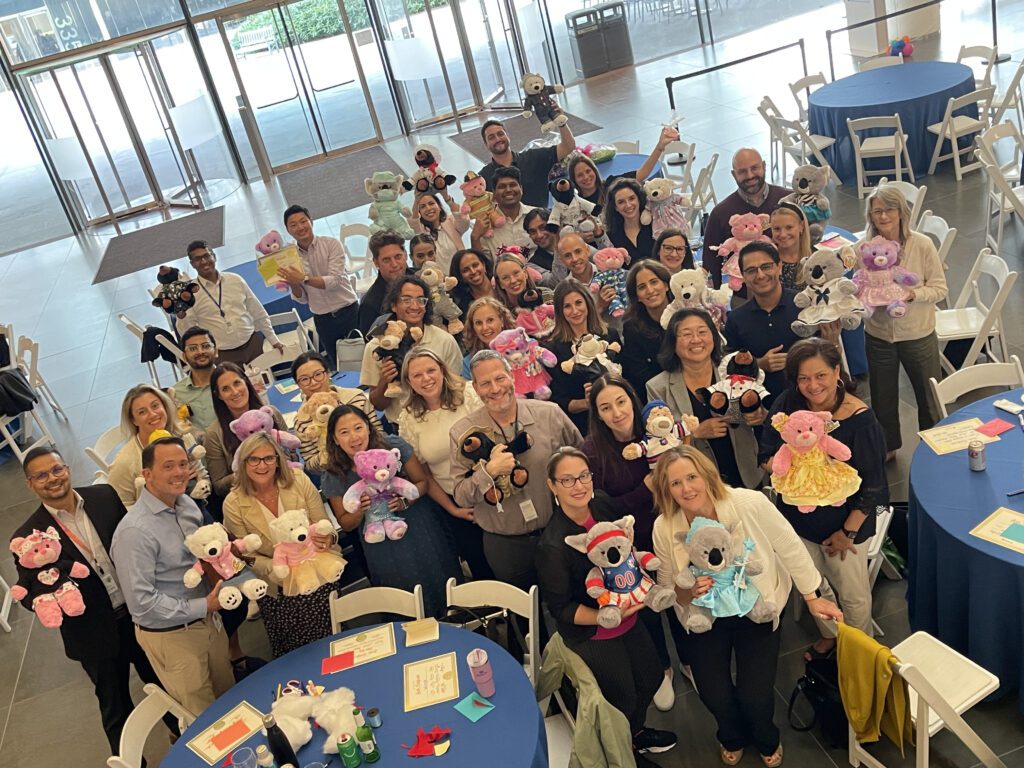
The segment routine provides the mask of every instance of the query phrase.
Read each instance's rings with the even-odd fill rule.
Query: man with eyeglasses
[[[217,357],[217,346],[212,334],[205,328],[193,326],[182,334],[180,344],[185,360],[189,367],[189,374],[173,385],[174,400],[180,405],[188,405],[193,426],[200,431],[204,431],[217,420],[214,411],[210,385],[210,381]]]
[[[391,284],[384,303],[390,308],[391,316],[387,318],[404,322],[409,329],[417,328],[422,331],[421,343],[433,350],[453,375],[458,375],[462,368],[462,354],[454,337],[441,327],[432,324],[433,306],[428,285],[418,275],[403,275]],[[374,352],[381,346],[379,336],[368,340],[364,353],[360,375],[360,386],[369,390],[370,401],[375,408],[383,411],[391,423],[396,423],[402,406],[403,397],[391,398],[385,395],[388,385],[400,377],[401,372],[391,357],[379,362]]]
[[[264,352],[264,339],[283,354],[284,346],[273,330],[268,314],[242,276],[230,272],[220,273],[216,267],[216,257],[205,241],[193,241],[187,248],[188,261],[197,270],[199,290],[195,295],[195,303],[176,324],[179,334],[196,325],[207,329],[219,340],[218,361],[231,362],[244,366]]]
[[[103,483],[73,488],[71,471],[55,447],[38,445],[25,455],[23,465],[27,486],[42,503],[14,533],[12,539],[30,535],[35,530],[60,539],[63,556],[88,567],[89,575],[75,579],[87,609],[81,616],[64,616],[60,629],[66,656],[80,663],[94,685],[102,722],[113,755],[118,754],[121,732],[134,706],[129,688],[130,666],[134,666],[142,682],[159,684],[159,680],[146,655],[135,639],[132,620],[126,605],[121,581],[109,554],[114,531],[127,512],[113,488]],[[31,603],[27,597],[23,604],[31,611]],[[19,575],[26,571],[17,564]],[[34,578],[39,571],[29,573]]]

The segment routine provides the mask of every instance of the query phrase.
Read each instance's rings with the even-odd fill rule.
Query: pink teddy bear
[[[10,592],[13,599],[21,601],[31,597],[31,608],[43,626],[49,628],[56,628],[62,625],[64,616],[81,616],[86,609],[81,593],[73,579],[87,577],[90,573],[89,568],[80,562],[61,556],[62,550],[59,535],[54,527],[50,526],[44,531],[35,530],[27,536],[13,538],[10,543],[10,551],[16,555],[19,564],[24,568],[38,571],[33,576],[22,575]]]
[[[732,236],[720,245],[717,250],[718,256],[725,260],[722,269],[723,281],[728,276],[728,285],[733,291],[737,291],[744,285],[739,267],[739,252],[746,244],[756,241],[770,242],[770,238],[763,235],[763,231],[768,227],[770,219],[768,214],[745,213],[732,215],[729,220]]]
[[[859,244],[857,249],[864,267],[856,271],[852,279],[857,288],[857,296],[866,308],[869,315],[877,308],[884,307],[889,317],[900,318],[906,314],[908,293],[906,289],[920,285],[920,276],[898,265],[900,246],[898,242],[887,240],[879,235],[870,240]]]
[[[602,288],[610,286],[615,290],[615,295],[608,307],[607,312],[612,317],[621,317],[625,312],[628,305],[628,296],[626,290],[626,280],[627,272],[624,265],[629,263],[630,258],[627,250],[623,248],[603,248],[595,252],[593,258],[596,270],[590,285],[590,291],[598,295]]]
[[[808,513],[821,506],[841,506],[860,488],[861,480],[855,469],[844,462],[851,458],[851,451],[846,445],[827,434],[835,425],[831,413],[800,410],[790,414],[776,413],[770,424],[781,434],[784,443],[772,459],[771,484],[787,503],[797,507],[800,512]]]
[[[360,508],[364,494],[369,500],[369,507],[364,516],[363,540],[370,544],[383,542],[385,538],[394,540],[401,539],[408,530],[408,523],[390,510],[390,500],[397,498],[413,501],[419,498],[419,492],[414,484],[398,475],[401,465],[399,449],[370,449],[357,452],[353,458],[354,469],[360,479],[349,487],[341,501],[347,513],[354,513]]]
[[[551,392],[549,385],[551,377],[543,367],[552,368],[557,362],[555,355],[529,336],[522,327],[501,331],[489,344],[490,348],[504,357],[511,365],[516,395],[521,397],[531,393],[538,399],[546,400],[550,398]]]
[[[271,230],[258,241],[255,247],[256,251],[262,255],[268,255],[284,248],[285,243],[281,234],[276,230]],[[278,290],[288,290],[288,284],[282,281],[277,281],[274,286]]]
[[[274,428],[273,409],[269,406],[262,406],[262,408],[246,411],[238,418],[229,423],[230,429],[241,442],[256,432],[265,432],[282,448],[286,451],[298,450],[301,444],[300,439],[291,434]],[[238,472],[238,457],[237,451],[231,466],[233,472]],[[297,468],[302,466],[297,462],[289,462],[289,466]]]

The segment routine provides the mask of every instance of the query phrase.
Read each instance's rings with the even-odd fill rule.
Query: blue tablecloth
[[[260,302],[269,314],[274,314],[286,312],[293,308],[298,310],[300,317],[304,320],[309,319],[312,315],[307,305],[293,301],[289,291],[279,291],[275,288],[266,286],[262,278],[257,270],[256,261],[254,260],[227,269],[227,271],[238,274],[243,277]]]
[[[927,132],[927,125],[942,122],[949,98],[961,96],[974,90],[974,75],[969,67],[962,64],[943,62],[909,62],[899,66],[887,67],[855,74],[826,85],[811,94],[809,100],[809,125],[811,133],[835,138],[837,142],[823,153],[837,175],[847,184],[856,184],[856,165],[846,120],[866,117],[899,115],[904,131],[908,137],[908,147],[911,163],[919,183],[927,173],[936,140],[935,135]],[[881,158],[865,161],[867,168],[892,168],[892,161]],[[961,113],[977,118],[977,109],[973,106]],[[891,133],[877,130],[876,134]],[[871,136],[872,131],[861,134]]]
[[[284,415],[296,412],[301,404],[301,400],[294,400],[300,393],[298,389],[282,394],[274,384],[268,387],[266,394],[268,403],[276,408]],[[335,372],[332,378],[332,382],[339,387],[358,388],[359,374],[353,371]],[[277,383],[286,386],[295,384],[291,377],[279,379]]]
[[[331,690],[343,686],[352,689],[360,706],[379,708],[384,725],[374,731],[381,754],[379,768],[402,765],[424,767],[424,763],[455,767],[485,765],[489,768],[548,768],[547,746],[543,720],[531,685],[522,668],[504,649],[482,636],[442,623],[438,641],[405,649],[403,630],[395,623],[396,655],[326,676],[320,674],[322,659],[329,654],[330,637],[300,648],[276,660],[246,678],[214,702],[173,745],[161,765],[165,768],[206,768],[206,764],[187,747],[187,742],[243,700],[262,711],[269,711],[277,686],[291,679],[315,681]],[[475,690],[465,656],[475,647],[487,650],[495,681],[494,710],[473,724],[452,707],[459,699],[408,712],[403,711],[403,664],[451,652],[456,652],[460,699]],[[443,758],[411,758],[401,744],[413,745],[418,726],[428,730],[436,725],[451,729],[451,748]],[[318,760],[335,767],[341,764],[336,754],[328,761],[321,751],[326,733],[314,726],[312,740],[298,752],[301,767]],[[258,733],[244,743],[252,748],[267,741]]]
[[[908,590],[909,617],[912,630],[925,630],[1000,677],[998,696],[1024,688],[1024,555],[970,535],[971,530],[1000,506],[1024,512],[1024,495],[1007,498],[1006,493],[1024,487],[1024,435],[1013,417],[991,405],[1002,396],[1019,403],[1023,389],[978,401],[949,416],[941,424],[977,417],[984,423],[998,416],[1014,424],[1014,428],[1002,434],[1000,441],[986,445],[987,471],[970,472],[966,450],[939,457],[923,441],[915,451],[910,474],[909,508],[910,580]],[[1024,697],[1018,706],[1024,714]]]
[[[623,153],[617,153],[611,160],[597,165],[602,178],[606,179],[611,176],[621,176],[628,173],[637,171],[643,164],[649,155],[645,154]],[[662,177],[663,173],[660,162],[657,162],[648,178]],[[641,184],[647,179],[639,179]]]

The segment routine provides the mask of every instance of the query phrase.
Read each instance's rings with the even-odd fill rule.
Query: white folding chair
[[[284,347],[283,352],[273,348],[263,353],[248,363],[246,367],[260,371],[269,375],[270,383],[276,382],[277,377],[273,368],[289,365],[304,351],[298,344],[289,344]]]
[[[146,696],[133,710],[126,720],[121,736],[118,755],[109,757],[106,762],[108,768],[141,768],[144,748],[149,734],[168,712],[176,717],[185,728],[194,721],[196,716],[185,708],[158,686],[148,682],[143,688]]]
[[[33,405],[30,409],[14,416],[0,416],[0,448],[6,446],[10,449],[19,463],[23,460],[25,455],[35,447],[54,444],[54,440],[39,415],[38,408]],[[39,431],[39,438],[33,439],[34,431]],[[39,399],[39,393],[32,387],[37,399]]]
[[[936,240],[939,258],[944,268],[948,269],[947,259],[958,230],[954,227],[950,227],[944,218],[932,214],[932,210],[928,210],[923,213],[917,226],[912,228],[917,231],[930,236]]]
[[[875,534],[863,544],[868,548],[867,559],[869,582],[869,588],[872,591],[884,563],[888,562],[886,557],[882,550],[893,515],[892,507],[887,507],[876,514],[875,525]],[[875,638],[885,634],[876,621],[872,619]],[[891,571],[899,573],[890,563]]]
[[[94,474],[97,479],[101,477],[105,479],[109,474],[112,457],[125,441],[120,426],[115,426],[101,434],[94,445],[84,449],[86,456],[92,460],[100,469]]]
[[[814,87],[826,85],[828,82],[823,73],[820,72],[800,79],[795,82],[789,84],[789,88],[798,107],[799,113],[799,118],[802,123],[806,123],[808,119],[808,107],[807,98]]]
[[[972,344],[962,364],[964,369],[975,364],[979,355],[984,351],[989,361],[1001,361],[1000,357],[993,351],[992,340],[997,338],[1002,355],[1006,355],[1008,350],[1004,334],[1001,313],[1019,274],[1010,270],[1005,261],[985,247],[980,251],[962,290],[952,308],[936,310],[936,335],[942,350],[949,341],[971,338]],[[998,288],[990,304],[986,304],[981,294],[980,285],[983,276],[987,276]],[[952,374],[957,370],[942,353],[941,364],[946,373]]]
[[[134,322],[123,313],[119,313],[118,318],[130,333],[136,336],[141,345],[144,339],[144,335],[146,329]],[[151,382],[158,388],[162,388],[155,363],[155,361],[150,361],[146,363],[150,374]]]
[[[909,225],[912,230],[917,230],[920,219],[922,215],[924,202],[928,189],[926,185],[918,185],[903,181],[890,181],[885,176],[878,181],[878,186],[888,185],[902,193],[911,209]]]
[[[616,141],[611,143],[615,148],[617,153],[630,154],[638,154],[640,151],[640,141]]]
[[[902,174],[905,169],[912,182],[916,183],[907,145],[908,138],[903,129],[899,114],[889,117],[873,117],[853,119],[847,119],[848,131],[854,151],[857,175],[858,198],[862,198],[872,189],[867,184],[867,177],[893,175],[897,181],[902,181]],[[864,163],[864,159],[893,157],[894,167],[887,170],[866,170]],[[874,135],[862,138],[860,131],[894,131],[887,135]]]
[[[718,153],[713,153],[708,165],[700,170],[694,183],[690,201],[690,206],[686,214],[691,231],[698,231],[701,214],[708,212],[718,203],[713,187],[712,176],[719,157]]]
[[[1012,109],[1016,114],[1018,126],[1024,126],[1024,95],[1021,88],[1021,82],[1024,75],[1024,60],[1017,68],[1009,85],[1001,94],[997,92],[990,105],[993,125],[1002,122],[1007,111]]]
[[[995,124],[983,131],[976,139],[978,160],[985,169],[988,180],[988,217],[986,229],[986,244],[1000,254],[1005,221],[1007,217],[1017,212],[1018,207],[1013,200],[1020,200],[1024,190],[1019,184],[1022,152],[1024,148],[1024,136],[1018,126],[1008,120],[1002,123]],[[993,215],[997,218],[995,235],[991,230],[991,219]],[[997,183],[995,176],[1001,177],[1005,184]]]
[[[959,97],[949,99],[942,122],[929,125],[926,129],[937,137],[928,172],[933,175],[938,164],[947,159],[953,160],[957,181],[961,181],[964,174],[980,168],[980,162],[963,164],[961,158],[965,153],[974,154],[974,142],[962,148],[958,141],[983,131],[988,127],[988,105],[992,99],[995,90],[990,85]],[[980,118],[973,118],[964,114],[955,114],[970,106],[975,104]],[[951,150],[946,154],[942,153],[943,146],[948,140]]]
[[[932,394],[943,418],[949,416],[947,406],[956,403],[961,397],[978,390],[1002,386],[1011,389],[1024,387],[1024,375],[1019,358],[1015,355],[1011,355],[1006,363],[989,363],[977,364],[957,371],[939,381],[930,376],[929,381]]]
[[[344,623],[358,617],[379,613],[396,614],[416,619],[424,619],[423,595],[422,586],[418,583],[412,592],[390,587],[366,587],[340,596],[337,591],[332,592],[329,599],[332,632],[336,634],[340,632]]]
[[[992,70],[998,56],[997,46],[968,46],[962,45],[955,62],[964,64],[971,68],[975,75],[975,85],[978,90],[992,85]],[[976,58],[981,67],[982,77],[977,77],[978,72],[973,62]]]
[[[783,136],[784,130],[778,121],[786,119],[771,97],[766,95],[762,99],[757,110],[768,125],[770,132],[770,148],[769,171],[779,170],[780,165],[784,160],[782,149],[783,143],[793,144],[798,137],[791,135]],[[782,176],[785,177],[784,170]]]
[[[835,178],[837,185],[841,185],[841,181],[834,172],[822,153],[826,149],[832,146],[836,142],[835,138],[814,134],[809,134],[802,124],[798,121],[782,119],[775,119],[781,129],[780,136],[780,146],[782,153],[782,170],[783,178],[787,178],[786,169],[786,154],[792,156],[799,165],[808,164],[808,157],[814,157],[820,167],[829,169],[831,178]],[[789,142],[791,136],[793,140]]]
[[[9,622],[9,615],[12,604],[12,598],[10,586],[2,576],[0,576],[0,592],[2,592],[2,599],[0,599],[0,626],[5,632],[10,633],[11,629]]]
[[[682,194],[692,194],[694,182],[693,171],[693,165],[695,160],[696,148],[695,143],[689,143],[681,141],[674,141],[666,145],[663,155],[665,157],[675,154],[683,158],[683,163],[681,167],[681,173],[676,174],[671,172],[673,166],[663,162],[662,168],[664,177],[677,182]]]
[[[539,636],[541,619],[537,585],[532,585],[528,593],[507,583],[491,580],[478,580],[459,585],[454,578],[450,578],[446,585],[447,605],[466,608],[483,607],[501,608],[506,613],[510,611],[527,620],[528,624],[524,662],[524,668],[532,684],[537,685],[540,660]]]
[[[925,632],[917,632],[891,649],[899,661],[893,671],[907,682],[911,714],[915,732],[916,767],[928,768],[930,737],[946,727],[988,768],[1006,768],[1005,764],[960,716],[999,687],[999,678]],[[849,731],[848,759],[851,766],[867,765],[873,768],[886,768],[884,764],[860,746],[851,727]]]
[[[317,351],[319,347],[319,339],[312,318],[303,323],[297,309],[293,308],[285,312],[269,315],[270,323],[282,344],[287,347],[296,346],[304,352],[309,351]],[[279,327],[286,330],[278,331]]]
[[[868,59],[860,63],[859,71],[863,72],[893,66],[898,66],[904,63],[903,53],[894,56],[886,55]]]
[[[1004,176],[998,166],[986,160],[983,153],[979,150],[979,158],[988,177],[990,186],[990,217],[986,225],[986,245],[993,249],[997,253],[1001,252],[1001,247],[1005,221],[1008,216],[1015,214],[1020,220],[1024,222],[1024,185],[1011,186]],[[995,236],[991,229],[991,216],[994,211],[997,217],[997,226]]]
[[[346,270],[351,274],[357,276],[362,280],[368,278],[367,272],[371,263],[369,251],[369,243],[370,231],[368,225],[361,223],[353,223],[340,226],[340,238],[349,263]]]
[[[38,365],[39,359],[39,344],[26,336],[20,336],[17,343],[17,362],[34,390],[40,394],[54,412],[68,422],[68,417],[39,371]]]

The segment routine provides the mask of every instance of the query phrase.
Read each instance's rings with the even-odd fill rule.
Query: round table
[[[986,444],[987,471],[970,472],[966,450],[940,456],[922,442],[916,449],[910,470],[909,509],[910,578],[907,596],[911,629],[927,631],[998,676],[1001,684],[996,696],[1024,689],[1024,559],[1024,555],[969,534],[972,529],[1000,506],[1024,512],[1024,495],[1006,497],[1007,493],[1024,487],[1024,434],[1013,416],[994,407],[993,401],[1003,397],[1020,404],[1022,389],[973,402],[939,423],[944,424],[977,417],[984,423],[998,416],[1015,427],[1001,434],[998,442]],[[1024,698],[1019,707],[1024,714]]]
[[[268,712],[278,685],[293,679],[324,685],[329,691],[342,686],[352,689],[360,706],[379,708],[383,724],[374,731],[382,757],[376,766],[423,765],[423,758],[411,758],[401,744],[414,745],[418,727],[428,731],[436,725],[451,730],[451,748],[437,765],[464,766],[487,764],[488,768],[546,768],[549,762],[543,719],[530,682],[522,668],[503,648],[482,636],[442,622],[438,641],[408,648],[404,647],[405,633],[397,622],[394,626],[397,654],[330,675],[321,675],[321,663],[333,639],[369,629],[359,628],[307,645],[269,663],[230,689],[203,712],[169,750],[161,765],[165,768],[207,768],[207,764],[188,748],[187,742],[244,700],[262,712]],[[403,711],[403,664],[452,652],[456,653],[460,695],[457,699],[408,712]],[[474,724],[454,709],[455,703],[475,690],[465,656],[476,647],[487,651],[495,680],[494,709]],[[314,726],[312,740],[299,751],[300,768],[315,761],[327,763],[333,768],[341,764],[337,755],[323,755],[324,731]],[[267,741],[259,732],[243,743],[252,748]]]
[[[911,62],[901,65],[866,71],[837,80],[813,92],[809,98],[809,133],[836,138],[836,143],[822,152],[837,175],[846,183],[856,183],[856,163],[846,121],[851,119],[899,114],[904,131],[908,137],[908,149],[912,166],[918,181],[927,174],[936,139],[927,129],[928,125],[942,122],[949,99],[967,94],[975,89],[973,70],[964,64],[941,62]],[[866,168],[892,168],[891,161],[881,158],[865,160]],[[972,106],[962,113],[977,118],[977,108]],[[892,131],[874,131],[861,134],[866,136],[884,134]]]

